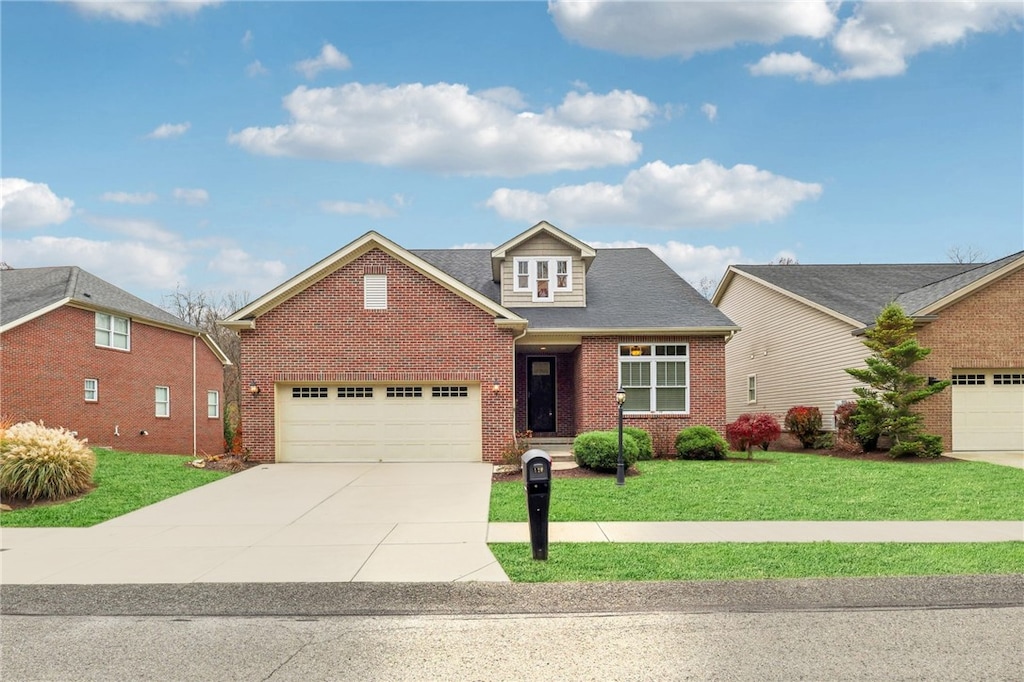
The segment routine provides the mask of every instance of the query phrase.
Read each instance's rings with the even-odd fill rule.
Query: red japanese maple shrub
[[[760,446],[763,450],[767,450],[771,442],[781,436],[781,428],[777,420],[773,415],[766,413],[758,413],[756,414],[743,414],[734,422],[727,425],[726,430],[726,435],[732,449],[747,452],[748,458],[752,458],[752,450],[754,446]]]

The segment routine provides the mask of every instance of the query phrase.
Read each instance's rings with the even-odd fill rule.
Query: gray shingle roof
[[[1011,262],[1024,256],[1023,251],[1005,257],[987,264],[978,265],[974,264],[971,269],[908,292],[902,294],[895,300],[905,311],[912,315],[945,297],[973,283],[989,274],[998,270]]]
[[[67,298],[84,306],[122,313],[129,317],[155,322],[179,329],[195,332],[199,330],[167,312],[75,266],[49,267],[0,270],[0,324],[6,325]]]
[[[528,320],[531,329],[624,329],[737,328],[735,324],[695,290],[650,250],[645,248],[625,248],[621,249],[597,249],[597,255],[587,273],[586,308],[531,307],[509,309]],[[479,249],[453,249],[449,250],[412,250],[414,254],[494,301],[500,303],[500,287],[493,280],[490,264],[490,251]]]

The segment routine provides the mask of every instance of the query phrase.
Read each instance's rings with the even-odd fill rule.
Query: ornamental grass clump
[[[0,438],[0,495],[32,502],[43,499],[48,500],[60,499],[84,493],[91,487],[96,464],[95,455],[84,441],[77,439],[71,432],[61,428],[48,428],[32,421],[13,425],[5,430]]]

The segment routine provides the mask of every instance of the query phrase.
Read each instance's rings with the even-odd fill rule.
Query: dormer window
[[[571,271],[572,258],[564,257],[537,257],[533,258],[514,258],[514,266],[516,275],[513,287],[514,292],[531,292],[533,301],[538,302],[554,301],[554,292],[568,292],[572,290]]]

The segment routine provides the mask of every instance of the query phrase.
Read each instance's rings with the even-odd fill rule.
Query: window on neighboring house
[[[98,379],[87,379],[84,380],[84,400],[87,402],[98,402]]]
[[[567,292],[572,290],[571,275],[571,258],[541,257],[537,258],[514,258],[515,279],[513,283],[513,292],[531,292],[533,301],[553,301],[554,293],[563,291]]]
[[[155,389],[155,417],[170,417],[170,403],[169,388],[165,386],[157,386]]]
[[[128,350],[130,346],[130,324],[129,319],[98,312],[95,315],[95,345],[100,346]]]
[[[219,392],[215,390],[210,390],[208,393],[208,418],[219,418]]]
[[[364,309],[377,309],[382,310],[388,308],[388,299],[387,274],[364,274]]]
[[[756,375],[749,375],[747,379],[748,384],[747,388],[748,394],[747,399],[749,403],[757,403],[757,388]]]
[[[688,346],[684,344],[652,344],[648,345],[621,345],[619,351],[620,385],[626,393],[625,412],[666,412],[683,413],[688,412]]]

